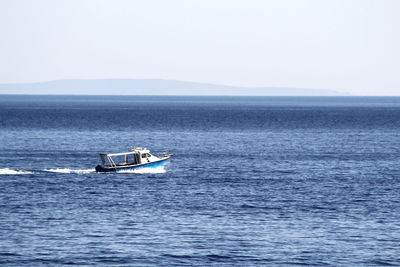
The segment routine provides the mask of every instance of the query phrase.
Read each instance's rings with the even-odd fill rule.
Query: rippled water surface
[[[157,265],[245,266],[252,265],[400,265],[400,98],[316,97],[204,97],[7,96],[0,97],[0,265],[21,266],[54,265],[102,265],[106,266]],[[164,169],[144,170],[135,173],[105,174],[94,173],[94,168],[100,161],[98,153],[125,151],[136,146],[147,147],[153,152],[167,152],[175,154]]]

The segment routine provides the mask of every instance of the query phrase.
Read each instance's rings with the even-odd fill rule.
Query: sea
[[[400,97],[289,97],[113,96],[0,95],[0,266],[280,266],[303,265],[326,266],[400,266]],[[124,152],[136,147],[146,147],[153,153],[171,153],[175,154],[163,168],[147,169],[123,173],[96,173],[94,167],[101,163],[99,153]]]

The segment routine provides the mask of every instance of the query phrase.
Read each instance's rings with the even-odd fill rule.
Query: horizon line
[[[335,96],[327,95],[271,95],[211,95],[189,94],[184,95],[174,94],[72,94],[74,93],[68,94],[62,93],[58,94],[38,93],[0,93],[0,95],[5,96],[133,96],[146,97],[150,96],[159,97],[261,97],[282,98],[291,97],[312,98],[316,97],[325,98],[340,98],[373,97],[400,97],[400,95],[339,95]]]

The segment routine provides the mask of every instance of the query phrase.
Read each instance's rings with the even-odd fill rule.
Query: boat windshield
[[[114,166],[122,166],[126,165],[139,164],[140,162],[140,158],[138,154],[136,153],[129,153],[123,154],[125,153],[121,153],[119,154],[102,154],[100,155],[102,160],[103,165],[107,167]]]

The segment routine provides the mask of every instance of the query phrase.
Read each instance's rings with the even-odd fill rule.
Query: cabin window
[[[142,153],[142,158],[145,158],[150,157],[150,154],[146,153],[144,153],[143,155]]]
[[[134,155],[132,154],[130,155],[128,155],[128,162],[130,163],[134,163],[135,161]]]

